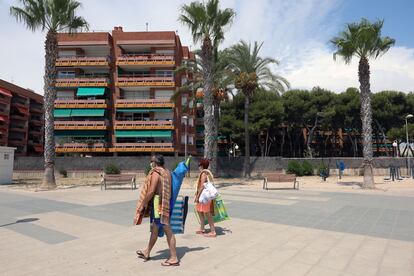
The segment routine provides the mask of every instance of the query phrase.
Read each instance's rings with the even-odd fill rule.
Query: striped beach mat
[[[174,206],[170,221],[171,227],[174,234],[183,234],[184,232],[185,227],[185,223],[188,211],[188,201],[189,197],[188,196],[182,197],[184,196],[178,196]]]

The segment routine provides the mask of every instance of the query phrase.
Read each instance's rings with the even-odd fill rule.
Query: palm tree
[[[222,10],[219,7],[219,0],[208,0],[208,3],[200,2],[193,2],[188,5],[181,6],[181,14],[179,17],[179,21],[188,27],[191,31],[194,43],[201,42],[201,50],[200,54],[202,67],[202,72],[204,99],[203,98],[204,106],[205,144],[204,157],[213,159],[212,168],[214,171],[216,167],[216,158],[217,154],[214,149],[217,141],[217,130],[215,127],[213,104],[214,72],[214,63],[217,58],[218,46],[224,39],[224,27],[231,24],[236,12],[229,8]]]
[[[361,99],[361,113],[363,141],[364,177],[363,188],[375,188],[372,163],[373,158],[372,143],[372,113],[371,102],[370,79],[370,73],[369,58],[375,59],[386,53],[395,42],[395,40],[389,37],[381,37],[381,31],[384,21],[382,20],[371,23],[367,19],[363,19],[358,23],[352,23],[347,25],[344,31],[340,33],[338,37],[332,38],[331,43],[335,46],[336,50],[333,56],[335,61],[337,56],[342,57],[346,64],[349,64],[355,55],[359,60],[358,72],[360,85]]]
[[[75,32],[81,28],[88,28],[88,25],[84,18],[75,15],[76,10],[82,5],[74,0],[19,0],[23,7],[18,7],[14,6],[10,7],[10,13],[18,21],[24,23],[29,30],[34,31],[39,30],[47,32],[45,43],[45,63],[44,86],[44,100],[45,122],[45,142],[44,151],[45,169],[42,187],[47,189],[56,188],[54,172],[55,153],[54,130],[54,119],[53,115],[54,109],[54,102],[56,97],[55,82],[56,69],[55,64],[58,53],[58,46],[57,35],[59,31],[67,31],[70,33]]]
[[[245,150],[244,173],[245,177],[250,177],[250,151],[249,120],[249,107],[252,97],[259,87],[281,93],[285,91],[285,87],[289,88],[290,84],[287,80],[280,76],[276,75],[270,70],[269,65],[280,63],[276,60],[268,57],[263,58],[258,55],[263,44],[255,41],[253,46],[244,41],[240,41],[239,43],[231,47],[228,52],[226,57],[229,63],[229,69],[234,73],[235,87],[244,93],[245,99],[245,113],[244,117],[245,137]]]

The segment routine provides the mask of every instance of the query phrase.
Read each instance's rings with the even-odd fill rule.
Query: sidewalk
[[[312,190],[310,184],[304,183],[303,191],[281,190],[262,191],[253,182],[242,186],[238,184],[224,185],[220,190],[232,219],[217,225],[218,237],[214,239],[196,235],[197,224],[193,212],[189,213],[185,235],[177,235],[177,250],[182,264],[178,267],[162,267],[160,263],[169,257],[165,238],[159,240],[152,253],[152,260],[145,263],[136,257],[135,250],[144,248],[149,238],[149,228],[147,220],[140,226],[131,226],[136,201],[140,191],[122,190],[100,191],[98,187],[80,187],[44,192],[34,192],[21,189],[0,188],[0,246],[0,275],[127,275],[211,275],[236,273],[242,275],[414,275],[414,198],[407,196],[388,196],[388,192],[371,191],[366,193],[355,189],[356,193]],[[194,191],[185,185],[181,194],[192,195]],[[32,219],[27,222],[13,223],[20,219]]]

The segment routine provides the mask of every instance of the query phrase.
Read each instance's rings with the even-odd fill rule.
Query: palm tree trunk
[[[204,104],[204,115],[205,137],[204,157],[210,159],[214,162],[214,143],[216,139],[214,123],[213,104],[213,95],[212,91],[213,85],[213,50],[212,43],[210,37],[206,36],[204,39],[202,46],[201,59],[202,59],[203,75],[204,82],[203,86],[204,98],[203,100]],[[216,170],[217,163],[212,162],[211,169],[214,173]]]
[[[220,120],[220,104],[217,102],[215,100],[213,105],[214,107],[214,137],[218,137],[219,124]],[[215,174],[217,174],[218,170],[218,155],[217,157],[218,151],[218,143],[217,139],[218,138],[214,139],[213,147],[212,164],[216,164],[212,167],[212,172]]]
[[[56,71],[55,64],[58,52],[57,33],[52,31],[48,31],[45,43],[45,64],[44,89],[45,135],[44,156],[45,168],[43,182],[41,187],[47,189],[52,189],[56,187],[54,171],[55,163],[55,150],[54,127],[54,119],[53,115],[54,111],[54,102],[56,97],[55,84],[55,79]]]
[[[244,169],[244,176],[246,177],[250,177],[250,151],[249,122],[249,98],[246,94],[245,97],[244,116],[245,137],[245,150]]]
[[[363,145],[363,156],[364,160],[363,164],[364,168],[364,181],[362,187],[366,189],[369,188],[371,189],[375,187],[372,162],[373,162],[372,139],[372,113],[371,102],[370,79],[370,68],[367,57],[362,57],[359,62],[359,77],[361,96],[361,115],[362,123]]]

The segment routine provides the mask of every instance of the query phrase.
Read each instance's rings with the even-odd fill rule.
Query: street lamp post
[[[236,152],[239,148],[239,147],[236,143],[233,143],[231,146],[231,150],[230,148],[229,152],[231,155],[232,153],[234,158],[236,156]]]
[[[408,127],[408,119],[414,117],[414,115],[410,114],[409,114],[405,117],[406,125],[406,135],[407,151],[407,175],[410,176],[411,167],[410,164],[409,151],[410,147],[409,144]]]
[[[184,119],[185,129],[185,161],[187,158],[187,140],[188,142],[187,133],[188,118],[189,117],[185,115],[183,116],[182,117],[183,121]]]

